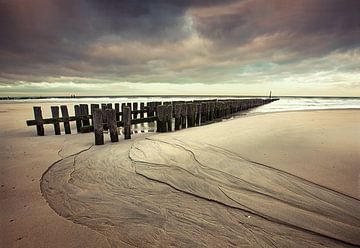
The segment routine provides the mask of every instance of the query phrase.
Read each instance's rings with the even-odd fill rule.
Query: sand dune
[[[86,226],[106,236],[113,246],[145,247],[152,246],[177,246],[222,247],[226,246],[269,247],[341,247],[360,245],[360,202],[357,198],[359,190],[348,185],[359,185],[359,136],[358,123],[358,110],[342,111],[321,111],[272,114],[238,119],[169,134],[139,136],[134,140],[98,147],[89,147],[80,152],[64,158],[50,167],[43,176],[41,187],[43,194],[52,208],[61,215],[72,221]],[[332,183],[341,167],[347,170],[337,179],[343,183]],[[310,165],[308,158],[313,156],[314,149],[319,158]],[[318,175],[322,170],[329,170],[328,174]],[[354,180],[348,175],[349,171],[356,176]],[[336,143],[332,137],[336,129]],[[330,167],[327,158],[333,158]],[[349,145],[346,150],[341,147],[345,144]],[[300,144],[307,144],[300,151]],[[301,165],[301,156],[306,164]],[[337,155],[329,153],[335,150]],[[308,170],[315,165],[315,170]]]

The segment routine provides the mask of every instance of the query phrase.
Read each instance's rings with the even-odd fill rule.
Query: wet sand
[[[153,246],[179,246],[220,247],[229,246],[260,247],[341,247],[360,245],[360,200],[359,168],[360,155],[359,110],[332,110],[328,111],[308,111],[268,114],[241,118],[167,134],[138,136],[129,141],[97,147],[89,145],[73,155],[60,154],[62,159],[49,168],[41,181],[41,189],[50,206],[60,215],[71,221],[88,227],[103,235],[112,246],[146,247]]]

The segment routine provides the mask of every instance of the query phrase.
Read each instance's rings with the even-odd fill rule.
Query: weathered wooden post
[[[125,106],[126,108],[126,104],[124,103],[122,103],[121,106],[121,114],[122,112],[121,116],[122,115],[121,119],[123,122],[124,118],[123,116],[124,108]]]
[[[112,109],[112,103],[108,103],[106,106],[107,109]]]
[[[181,124],[181,115],[182,105],[184,104],[175,104],[174,107],[175,124],[175,130],[180,130]]]
[[[115,107],[116,121],[120,121],[120,113],[119,115],[120,111],[120,104],[119,103],[115,103]]]
[[[103,128],[106,132],[108,130],[106,116],[105,112],[107,108],[107,104],[102,103],[101,105],[101,109],[103,113],[102,116],[103,120],[101,121],[104,123]]]
[[[188,103],[187,106],[187,113],[188,127],[194,127],[195,125],[195,104],[193,103]]]
[[[209,118],[210,121],[214,120],[214,118],[215,112],[214,114],[215,110],[215,102],[210,102],[210,105]]]
[[[144,114],[145,108],[144,102],[141,102],[140,105],[140,110],[141,110],[140,114],[140,118],[144,118]]]
[[[124,131],[124,135],[125,139],[131,139],[131,108],[127,106],[124,106],[123,109],[123,113]]]
[[[43,120],[41,107],[37,106],[35,106],[33,107],[35,122],[36,120],[37,135],[40,136],[44,136],[44,131]]]
[[[187,122],[187,104],[185,103],[181,105],[181,128],[184,129],[186,128]]]
[[[170,132],[172,131],[172,121],[173,113],[173,109],[172,105],[168,104],[170,105],[167,105],[167,111],[166,109],[167,115],[166,113],[167,125],[167,131]]]
[[[98,109],[94,109],[93,116],[94,126],[95,144],[96,145],[102,145],[104,144],[103,127],[103,113],[102,109],[96,108]]]
[[[93,117],[94,109],[99,108],[99,104],[91,104],[90,107],[90,114],[92,115],[91,120],[92,126],[93,124],[94,120],[93,122]]]
[[[133,111],[134,111],[133,115],[133,119],[137,119],[138,115],[137,110],[138,112],[138,104],[139,103],[135,102],[133,104]]]
[[[151,117],[154,116],[155,108],[155,102],[148,102],[147,105],[147,117]]]
[[[116,119],[116,113],[114,109],[106,109],[107,123],[107,125],[109,130],[111,142],[118,142],[118,135]]]
[[[71,134],[71,130],[69,120],[69,116],[68,109],[66,105],[61,105],[61,110],[62,116],[64,120],[64,126],[65,134]]]
[[[77,134],[78,133],[80,133],[81,132],[82,122],[80,107],[79,105],[75,105],[74,108],[75,115],[76,121]]]
[[[80,111],[82,118],[82,126],[89,126],[90,124],[90,122],[88,117],[89,113],[88,105],[86,104],[80,104]]]
[[[199,126],[200,125],[201,117],[202,106],[201,102],[197,103],[195,105],[195,126]]]
[[[61,135],[60,126],[60,124],[58,120],[59,116],[59,107],[57,106],[51,106],[52,118],[56,119],[55,120],[53,126],[54,124],[54,129],[55,135]]]
[[[166,132],[167,130],[167,106],[163,105],[158,105],[157,108],[157,132]]]
[[[208,103],[205,102],[201,103],[201,124],[202,124],[206,123],[207,119],[207,104]]]

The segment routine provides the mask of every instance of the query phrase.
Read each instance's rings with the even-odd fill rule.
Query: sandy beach
[[[106,136],[105,146],[93,146],[93,134],[82,134],[36,137],[34,127],[26,127],[25,120],[32,118],[32,104],[1,104],[0,108],[1,210],[1,247],[167,247],[171,246],[182,247],[347,247],[360,245],[360,110],[332,110],[285,112],[248,116],[166,134],[135,134],[132,139],[111,144]]]

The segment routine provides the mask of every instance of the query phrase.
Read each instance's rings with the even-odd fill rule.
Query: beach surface
[[[93,146],[93,134],[88,134],[36,137],[33,128],[25,127],[25,119],[31,119],[31,107],[22,105],[0,105],[1,134],[1,226],[2,230],[1,247],[95,247],[204,246],[221,247],[227,246],[262,247],[341,247],[360,245],[360,110],[331,110],[286,112],[249,116],[166,134],[150,134],[134,135],[133,139],[113,144],[107,143],[103,146]]]

